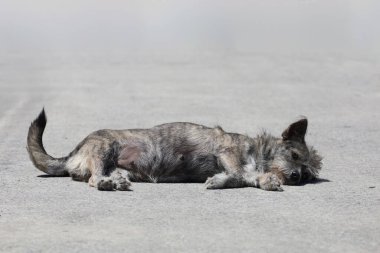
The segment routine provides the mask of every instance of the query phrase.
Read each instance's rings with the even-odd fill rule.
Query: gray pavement
[[[224,51],[220,52],[106,52],[16,54],[2,53],[0,62],[0,252],[7,252],[380,252],[380,155],[380,60],[374,56],[334,54],[273,54]],[[84,183],[75,182],[67,178],[44,177],[29,161],[25,147],[28,126],[44,105],[47,113],[48,123],[44,138],[46,150],[54,156],[63,156],[70,152],[79,141],[92,131],[103,128],[142,128],[173,121],[189,121],[212,126],[219,124],[226,130],[254,135],[264,128],[277,135],[290,123],[301,115],[307,116],[310,122],[307,141],[316,147],[324,157],[324,165],[319,183],[302,186],[284,186],[284,192],[267,192],[252,188],[206,191],[202,184],[152,184],[134,183],[132,192],[100,192]]]

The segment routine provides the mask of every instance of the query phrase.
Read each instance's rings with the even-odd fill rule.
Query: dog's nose
[[[293,171],[291,174],[291,179],[295,181],[298,181],[300,177],[300,175],[297,171]]]

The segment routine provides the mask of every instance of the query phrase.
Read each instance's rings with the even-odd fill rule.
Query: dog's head
[[[292,185],[304,184],[317,178],[322,165],[322,158],[313,147],[306,145],[305,138],[308,122],[306,118],[304,118],[293,123],[286,129],[282,132],[282,140],[279,141],[279,146],[275,155],[271,166],[274,171],[278,171],[276,172],[283,182],[283,184]]]

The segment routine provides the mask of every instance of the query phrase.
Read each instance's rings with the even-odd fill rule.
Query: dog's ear
[[[308,123],[307,118],[303,118],[293,123],[282,133],[282,137],[284,141],[290,140],[293,141],[297,141],[303,143],[305,143],[305,136],[307,128]]]

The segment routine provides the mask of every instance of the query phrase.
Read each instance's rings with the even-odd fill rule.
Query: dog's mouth
[[[301,184],[301,180],[296,181],[288,180],[283,184],[288,185],[300,185]]]

